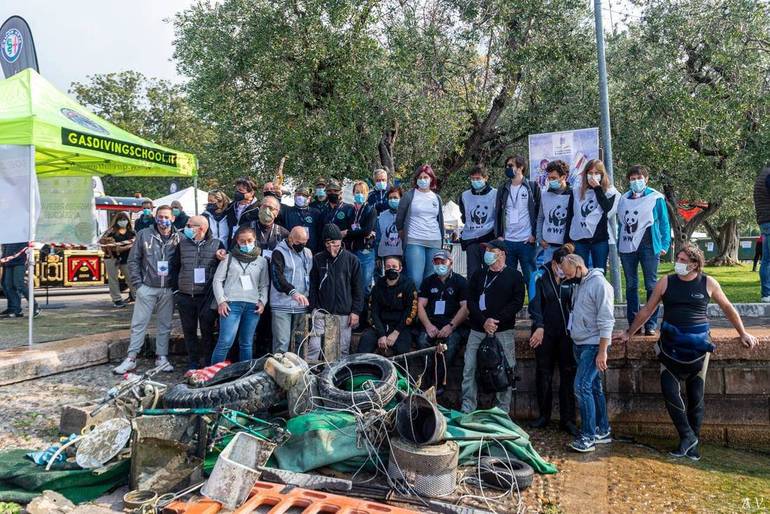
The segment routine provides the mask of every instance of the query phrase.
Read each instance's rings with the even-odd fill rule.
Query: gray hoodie
[[[572,308],[570,334],[574,343],[578,345],[598,345],[601,338],[611,338],[615,322],[614,313],[614,299],[612,286],[605,278],[600,269],[591,269],[576,288],[572,298]]]

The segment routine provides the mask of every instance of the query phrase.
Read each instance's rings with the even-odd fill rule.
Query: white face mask
[[[602,175],[600,174],[590,174],[589,173],[588,178],[592,180],[596,183],[600,183]]]
[[[677,275],[681,276],[685,276],[689,274],[691,270],[689,268],[689,264],[685,263],[676,262],[674,268]]]

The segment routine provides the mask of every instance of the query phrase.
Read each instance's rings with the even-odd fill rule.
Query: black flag
[[[22,18],[18,16],[10,16],[3,24],[0,28],[0,64],[6,78],[10,77],[15,74],[27,68],[33,68],[37,73],[39,71],[36,53],[31,31],[26,21]]]

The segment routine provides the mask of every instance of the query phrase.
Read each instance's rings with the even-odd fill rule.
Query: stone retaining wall
[[[706,382],[706,413],[701,437],[708,441],[725,443],[730,446],[770,450],[770,329],[754,331],[760,338],[760,345],[751,351],[741,345],[734,331],[726,329],[715,329],[712,336],[718,350],[711,356]],[[660,366],[653,352],[654,337],[639,337],[627,345],[614,345],[609,354],[609,368],[605,376],[605,387],[611,424],[615,434],[675,437],[675,431],[665,408],[660,386],[659,374]],[[534,352],[528,345],[529,331],[517,331],[517,374],[520,378],[511,410],[512,418],[518,422],[536,418],[538,413],[535,391],[535,365]],[[444,400],[450,407],[459,408],[462,357],[458,356],[448,378]],[[492,397],[485,395],[479,406],[491,405]],[[554,418],[558,418],[558,406],[554,404]],[[558,384],[558,370],[555,374],[555,384]],[[559,402],[554,392],[554,401]]]

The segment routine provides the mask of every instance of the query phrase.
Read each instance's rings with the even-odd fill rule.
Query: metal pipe
[[[594,11],[599,81],[601,128],[601,134],[604,150],[604,163],[612,184],[614,184],[613,157],[611,134],[611,126],[608,95],[608,84],[606,64],[601,0],[594,0]],[[622,295],[620,273],[620,262],[616,244],[612,243],[609,246],[609,251],[611,274],[611,282],[613,286],[615,301],[618,302],[622,301]],[[614,215],[608,222],[608,228],[613,234],[617,234],[617,227],[616,218]]]
[[[29,217],[28,236],[29,236],[27,253],[28,257],[28,346],[32,347],[33,341],[34,293],[34,248],[32,244],[35,238],[35,187],[36,183],[35,156],[35,146],[31,144],[29,148],[30,154],[29,198]]]

